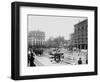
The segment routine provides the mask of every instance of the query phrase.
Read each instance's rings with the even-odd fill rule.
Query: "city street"
[[[81,53],[83,52],[77,53],[79,52],[75,52],[71,53],[73,52],[68,52],[68,51],[64,49],[60,49],[60,52],[65,53],[63,54],[64,58],[61,58],[61,61],[57,63],[58,62],[54,61],[55,60],[51,58],[52,56],[48,53],[49,51],[47,50],[40,56],[35,56],[37,55],[34,56],[35,60],[34,62],[36,66],[53,66],[66,65],[77,65],[78,63],[79,58],[83,59],[82,60],[82,64],[86,64],[86,53]],[[47,51],[48,51],[48,52],[47,52]]]

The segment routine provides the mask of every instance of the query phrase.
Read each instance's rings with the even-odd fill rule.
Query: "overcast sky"
[[[78,23],[80,21],[87,19],[86,17],[69,17],[65,16],[67,17],[59,16],[49,16],[35,15],[28,15],[28,31],[32,31],[37,30],[44,31],[45,33],[46,38],[45,36],[45,38],[46,40],[51,37],[55,37],[62,36],[67,40],[70,38],[70,34],[74,32],[74,25]]]

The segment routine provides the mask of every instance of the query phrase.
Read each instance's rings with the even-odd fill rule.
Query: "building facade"
[[[73,32],[70,36],[70,45],[73,46],[74,46],[75,42],[74,44],[75,40],[74,38],[74,34]]]
[[[88,19],[84,20],[74,25],[74,32],[71,36],[71,44],[75,47],[81,49],[87,49],[88,47],[88,20],[86,20]]]
[[[43,46],[45,43],[45,32],[39,31],[32,31],[28,33],[28,45],[31,46]]]

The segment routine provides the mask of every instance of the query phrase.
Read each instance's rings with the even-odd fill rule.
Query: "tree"
[[[64,37],[60,37],[60,36],[54,39],[55,44],[56,42],[57,47],[63,46],[65,41]]]
[[[61,46],[64,46],[64,43],[67,41],[63,38],[65,37],[60,37],[60,36],[56,38],[49,38],[46,42],[46,46],[50,48],[51,47],[56,48],[57,46],[57,48]]]

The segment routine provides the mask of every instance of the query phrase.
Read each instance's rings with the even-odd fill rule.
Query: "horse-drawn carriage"
[[[52,56],[50,58],[54,60],[51,60],[51,62],[54,61],[57,63],[58,63],[64,58],[63,54],[65,54],[59,51],[61,50],[57,49],[55,49],[52,51],[48,53]]]

